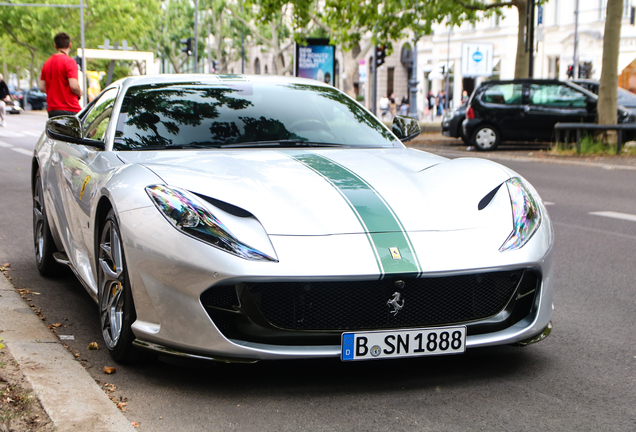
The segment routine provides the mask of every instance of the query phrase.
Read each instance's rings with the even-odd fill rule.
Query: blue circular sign
[[[479,62],[483,59],[484,55],[479,51],[476,51],[472,56],[472,57],[475,62]]]

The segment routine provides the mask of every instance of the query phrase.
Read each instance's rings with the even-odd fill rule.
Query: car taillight
[[[475,118],[475,114],[473,108],[471,107],[469,107],[466,113],[466,118],[469,119],[473,119]]]

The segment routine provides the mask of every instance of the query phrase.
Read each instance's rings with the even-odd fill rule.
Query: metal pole
[[[450,100],[449,94],[450,86],[449,88],[450,75],[449,77],[450,71],[450,40],[451,36],[452,24],[449,28],[448,32],[447,51],[447,60],[446,69],[445,88],[446,92],[445,99],[445,109],[448,109],[449,105],[449,98]]]
[[[209,73],[212,73],[213,65],[212,67],[211,50],[210,42],[211,36],[211,27],[209,23],[208,26],[208,35],[206,41],[206,46],[208,61],[208,67]]]
[[[83,94],[82,98],[83,104],[85,107],[87,103],[87,70],[86,66],[85,45],[85,35],[84,12],[84,1],[80,0],[80,15],[81,37],[82,58],[81,61],[82,65],[83,83]]]
[[[417,69],[417,43],[419,38],[416,33],[414,36],[414,45],[412,57],[413,64],[412,65],[412,69],[410,85],[410,117],[418,119],[417,104],[417,86],[418,82]]]
[[[528,38],[529,51],[529,68],[528,77],[533,79],[534,61],[534,14],[535,4],[534,0],[528,0],[529,8],[529,15],[528,13],[529,21],[528,33],[529,39]]]
[[[241,33],[241,74],[244,74],[245,58],[244,39],[244,31],[242,26]],[[243,12],[243,6],[241,3],[241,12]]]
[[[198,0],[195,0],[194,26],[194,46],[193,50],[194,64],[194,73],[198,73]]]
[[[377,46],[373,46],[373,64],[371,69],[373,73],[372,94],[371,100],[372,98],[371,112],[375,115],[377,115],[376,109],[377,103]]]
[[[575,0],[575,9],[574,13],[575,17],[574,40],[573,66],[573,78],[576,79],[578,78],[578,27],[579,5],[579,0]]]

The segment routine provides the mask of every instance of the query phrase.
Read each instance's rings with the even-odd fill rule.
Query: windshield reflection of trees
[[[119,126],[114,147],[132,149],[153,146],[189,145],[206,147],[216,145],[230,144],[246,142],[295,139],[306,140],[286,128],[284,123],[277,119],[244,115],[240,115],[242,111],[255,106],[250,100],[241,97],[241,88],[176,85],[156,86],[141,86],[129,89],[122,106],[121,113],[126,114],[125,125],[125,133]],[[387,139],[392,140],[391,136],[374,117],[364,111],[356,102],[344,97],[334,90],[305,84],[291,84],[284,87],[301,91],[308,91],[337,102],[347,107],[357,121],[373,129]],[[181,126],[195,127],[194,132],[190,129],[182,133]],[[205,122],[209,124],[209,130],[197,128]],[[242,135],[237,124],[242,121],[243,131]],[[160,131],[159,124],[163,125],[164,133]],[[223,121],[214,121],[222,115]],[[237,112],[232,116],[231,111]]]
[[[354,117],[357,122],[365,125],[379,133],[383,137],[393,142],[394,138],[391,134],[374,116],[367,112],[355,101],[343,95],[334,89],[327,87],[322,87],[305,84],[289,84],[287,87],[294,89],[306,91],[310,91],[328,99],[338,102],[339,105],[344,105]]]

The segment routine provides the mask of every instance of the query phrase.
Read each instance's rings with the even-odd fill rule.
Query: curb
[[[80,363],[73,358],[71,353],[65,349],[59,340],[36,315],[4,277],[0,274],[0,328],[4,343],[20,366],[20,370],[30,383],[36,396],[58,432],[68,432],[82,430],[96,432],[135,431],[133,426],[111,401]]]

